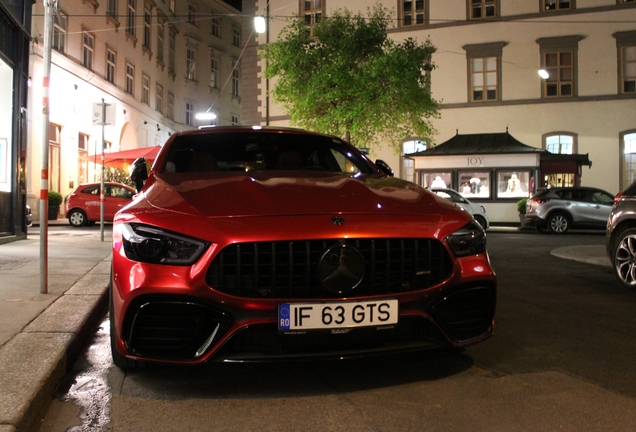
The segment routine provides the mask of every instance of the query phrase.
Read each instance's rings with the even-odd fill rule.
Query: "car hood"
[[[157,174],[148,179],[143,196],[153,208],[206,217],[336,214],[382,214],[403,215],[444,214],[455,206],[413,183],[393,177],[361,176],[357,177],[336,173],[304,173],[297,175],[289,174],[281,177],[281,173],[254,172],[237,174],[225,173],[208,174],[204,176],[188,174]]]

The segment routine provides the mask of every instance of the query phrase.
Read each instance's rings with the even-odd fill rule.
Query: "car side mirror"
[[[384,161],[378,158],[375,162],[376,166],[383,172],[387,175],[393,177],[394,173],[390,166]]]
[[[144,157],[140,157],[135,160],[132,164],[130,178],[135,184],[136,191],[140,192],[144,185],[144,181],[148,178],[148,174],[147,170],[146,161]]]

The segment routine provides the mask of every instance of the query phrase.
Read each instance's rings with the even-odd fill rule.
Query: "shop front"
[[[573,183],[568,186],[580,184],[581,164],[591,164],[585,155],[554,155],[544,150],[523,144],[507,133],[457,135],[448,141],[426,150],[403,156],[413,160],[414,172],[414,180],[424,187],[448,187],[456,190],[465,197],[484,206],[491,222],[507,224],[519,222],[517,203],[520,199],[529,197],[540,187],[556,186],[550,180],[552,175],[558,173],[559,179],[567,179]]]

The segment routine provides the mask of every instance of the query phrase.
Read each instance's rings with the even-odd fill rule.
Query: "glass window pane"
[[[497,198],[520,198],[529,196],[529,187],[530,171],[497,171]]]
[[[492,72],[486,74],[486,83],[488,86],[492,86],[496,85],[497,81],[497,78],[496,73]]]
[[[556,53],[549,53],[545,55],[545,60],[546,66],[550,67],[559,65],[558,64],[558,54]]]
[[[452,187],[452,173],[448,172],[427,172],[421,174],[420,182],[422,187],[429,188],[441,188]]]
[[[458,191],[464,196],[468,198],[490,198],[490,172],[486,171],[464,171],[459,173],[459,186]]]
[[[477,58],[472,60],[473,67],[473,71],[478,72],[480,72],[484,70],[483,68],[484,66],[484,60],[481,58]]]
[[[562,66],[571,66],[572,64],[572,53],[570,52],[563,52],[559,54],[559,59],[561,67]]]
[[[486,63],[485,70],[490,71],[496,71],[497,69],[497,61],[496,57],[489,57],[485,59]]]

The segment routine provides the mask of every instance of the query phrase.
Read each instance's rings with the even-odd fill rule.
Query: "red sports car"
[[[87,183],[81,185],[72,192],[65,200],[65,214],[72,226],[79,227],[93,223],[101,219],[100,183]],[[112,221],[116,212],[131,202],[133,197],[136,193],[135,189],[123,184],[111,182],[104,182],[104,221]]]
[[[111,346],[115,364],[124,369],[148,362],[196,364],[208,361],[259,361],[276,359],[330,357],[336,358],[420,349],[434,345],[461,347],[483,341],[493,333],[496,298],[496,277],[489,262],[484,231],[466,211],[410,182],[395,178],[387,165],[381,161],[372,162],[356,148],[338,138],[295,129],[239,126],[210,128],[173,134],[162,148],[149,174],[142,163],[136,179],[147,179],[140,194],[114,217],[113,233],[112,282],[110,293]]]

